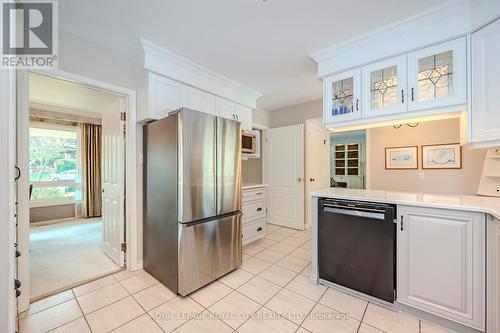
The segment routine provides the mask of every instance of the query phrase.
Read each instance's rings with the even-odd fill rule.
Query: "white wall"
[[[322,116],[322,100],[315,100],[317,101],[308,102],[300,104],[290,106],[270,111],[270,121],[271,127],[280,127],[299,124],[305,124],[306,120],[310,119],[321,118]]]
[[[380,190],[409,191],[435,193],[468,194],[475,194],[480,178],[486,152],[482,150],[472,150],[462,147],[462,169],[421,170],[421,145],[455,143],[460,141],[459,119],[446,119],[420,123],[415,129],[404,125],[399,130],[391,126],[370,129],[370,179],[371,189]],[[385,147],[410,146],[418,145],[419,161],[418,170],[385,170]],[[425,180],[419,180],[419,173],[425,173]]]

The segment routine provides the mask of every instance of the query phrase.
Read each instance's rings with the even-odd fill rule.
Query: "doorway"
[[[336,187],[358,189],[366,189],[366,130],[359,131],[354,131],[330,134],[330,187]]]
[[[28,115],[27,130],[19,134],[27,137],[27,147],[18,146],[18,155],[27,155],[25,168],[28,174],[29,198],[27,210],[29,258],[28,267],[29,299],[33,301],[119,270],[125,265],[124,245],[125,239],[125,118],[124,114],[126,98],[122,95],[76,82],[37,73],[28,72]],[[17,159],[22,166],[22,158]],[[20,137],[20,143],[26,138]]]

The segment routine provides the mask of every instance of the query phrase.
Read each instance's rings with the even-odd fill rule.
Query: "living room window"
[[[29,130],[29,178],[32,186],[31,195],[31,202],[37,204],[45,204],[49,205],[75,201],[76,192],[81,188],[80,183],[78,159],[79,150],[78,131],[76,126],[70,126],[47,123],[31,122]]]

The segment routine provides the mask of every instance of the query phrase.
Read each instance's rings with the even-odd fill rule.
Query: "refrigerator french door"
[[[144,249],[144,269],[173,291],[185,296],[238,267],[241,263],[241,151],[240,123],[238,122],[187,109],[181,109],[168,117],[148,124],[144,128]]]

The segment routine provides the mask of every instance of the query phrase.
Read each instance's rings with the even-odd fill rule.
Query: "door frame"
[[[16,195],[14,179],[15,175],[16,147],[16,70],[12,68],[0,70],[0,80],[2,88],[0,91],[0,101],[1,109],[6,111],[0,129],[0,136],[2,143],[0,146],[0,151],[3,157],[0,166],[0,172],[2,175],[0,183],[0,214],[1,218],[0,229],[0,260],[3,264],[0,274],[0,332],[12,332],[16,331],[16,302],[14,286],[14,280],[16,276],[15,255],[16,231],[15,224],[16,220],[15,215],[15,210]]]
[[[325,131],[329,131],[324,126],[322,118],[316,118],[312,119],[307,119],[305,125],[305,175],[304,179],[305,185],[305,228],[308,229],[310,228],[312,224],[311,213],[312,209],[310,209],[311,199],[309,195],[309,178],[311,178],[310,171],[311,158],[310,157],[310,151],[311,151],[309,147],[311,143],[310,138],[310,129],[314,127],[319,127]],[[330,143],[328,135],[327,149],[325,149],[325,155],[323,156],[325,165],[325,181],[324,188],[329,188],[330,170]]]
[[[139,202],[135,191],[141,186],[137,183],[143,181],[137,177],[138,162],[137,147],[137,133],[141,129],[137,123],[136,92],[133,90],[61,70],[52,70],[18,70],[17,83],[17,115],[23,117],[25,124],[18,124],[18,130],[23,131],[25,135],[18,134],[18,145],[17,149],[24,153],[28,152],[28,138],[27,134],[28,126],[27,122],[29,113],[29,71],[51,77],[68,81],[95,89],[113,93],[123,96],[126,102],[126,133],[125,152],[126,156],[125,167],[125,195],[126,199],[125,210],[125,239],[127,243],[126,260],[126,268],[133,271],[139,268],[138,255],[139,234],[138,229],[142,217],[138,215]],[[22,312],[28,310],[30,302],[29,283],[29,213],[28,186],[20,186],[21,190],[18,194],[18,246],[23,260],[18,260],[19,272],[19,278],[22,282],[22,293],[18,300],[18,311]],[[28,175],[28,166],[26,162],[25,165],[20,166],[22,174]],[[22,177],[20,181],[24,178],[23,184],[28,184],[28,178]]]

